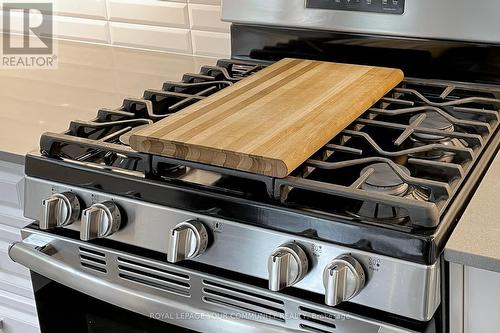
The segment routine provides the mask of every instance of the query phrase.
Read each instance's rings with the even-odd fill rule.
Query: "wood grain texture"
[[[292,59],[284,59],[249,77],[189,107],[135,133],[130,140],[131,147],[138,151],[193,161],[277,177],[285,177],[345,128],[389,91],[402,81],[403,73],[397,69]]]

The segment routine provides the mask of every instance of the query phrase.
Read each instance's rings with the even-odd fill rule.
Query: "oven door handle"
[[[179,319],[175,318],[168,318],[168,323],[197,331],[204,332],[233,333],[238,331],[248,333],[268,332],[273,333],[289,333],[298,331],[246,320],[236,320],[220,316],[216,316],[212,313],[170,299],[166,300],[159,296],[131,289],[78,270],[43,252],[44,248],[50,249],[50,245],[40,247],[22,242],[15,242],[8,248],[8,254],[12,260],[45,277],[77,291],[101,300],[121,308],[145,315],[149,317],[153,314],[193,314],[198,316],[203,315],[203,320],[187,320],[183,317]]]

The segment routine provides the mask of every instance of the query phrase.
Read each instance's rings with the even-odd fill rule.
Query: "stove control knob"
[[[202,222],[198,220],[189,220],[175,226],[170,232],[167,256],[167,261],[171,263],[175,263],[180,261],[194,258],[202,254],[206,249],[208,245],[208,233],[206,228]]]
[[[65,226],[71,224],[78,219],[80,212],[80,202],[77,196],[71,192],[66,192],[62,193],[54,194],[42,202],[42,209],[41,218],[39,223],[40,229],[47,230],[52,228]]]
[[[365,274],[363,269],[359,262],[351,256],[344,255],[335,259],[328,264],[324,270],[323,277],[323,281],[325,289],[325,304],[331,306],[335,306],[341,303],[349,300],[358,295],[365,284]]]
[[[269,289],[272,291],[278,291],[288,287],[292,286],[301,280],[306,274],[308,270],[308,259],[306,253],[300,246],[295,243],[287,243],[274,250],[268,260],[269,284]]]
[[[82,216],[81,223],[80,240],[87,241],[98,238],[103,238],[112,234],[120,228],[122,217],[119,207],[113,201],[105,201],[107,202],[97,203],[84,210]]]

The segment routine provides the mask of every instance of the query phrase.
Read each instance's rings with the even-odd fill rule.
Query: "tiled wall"
[[[53,0],[54,10],[55,34],[60,38],[86,41],[180,53],[219,57],[226,57],[230,55],[229,24],[220,20],[220,0]],[[45,2],[48,0],[30,0],[30,2]]]

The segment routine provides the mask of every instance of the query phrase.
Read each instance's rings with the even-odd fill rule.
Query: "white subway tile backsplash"
[[[229,32],[230,28],[230,24],[226,22],[221,21],[220,16],[220,7],[218,6],[198,4],[189,4],[189,10],[191,25],[191,29],[196,30],[200,30],[220,32]]]
[[[148,25],[157,25],[181,28],[189,28],[189,20],[188,7],[187,3],[167,1],[149,0],[108,0],[109,20],[114,21],[145,24]]]
[[[230,24],[220,20],[221,0],[54,0],[54,35],[59,38],[158,50],[170,52],[191,54],[218,57],[228,57],[230,53]],[[21,12],[11,20],[14,32],[21,32],[23,24]],[[30,0],[30,2],[46,2],[46,0]]]
[[[93,18],[106,19],[106,0],[53,0],[54,13],[58,15],[80,17],[89,18]]]
[[[182,29],[143,25],[117,22],[109,22],[112,44],[133,47],[144,48],[179,53],[192,53],[192,46],[190,32],[188,29]]]
[[[44,0],[9,0],[4,3],[48,3],[48,2],[53,4],[53,13],[56,15],[77,17],[84,18],[89,18],[106,19],[106,0],[54,0],[50,1]]]
[[[54,16],[53,20],[54,22],[54,33],[56,37],[64,39],[72,39],[92,42],[105,43],[110,43],[109,35],[108,22],[103,20],[98,20],[60,16]]]
[[[209,56],[214,57],[228,57],[230,54],[230,42],[229,33],[220,33],[216,32],[204,31],[192,30],[191,32],[193,43],[193,53],[197,55]]]
[[[53,16],[53,33],[57,38],[79,40],[101,43],[109,43],[108,25],[107,21],[90,19],[77,17]],[[22,13],[16,13],[10,13],[10,31],[14,33],[21,33],[23,25],[23,17]],[[30,15],[30,21],[35,20],[37,15],[35,14]],[[42,31],[42,35],[48,33],[48,31]]]

